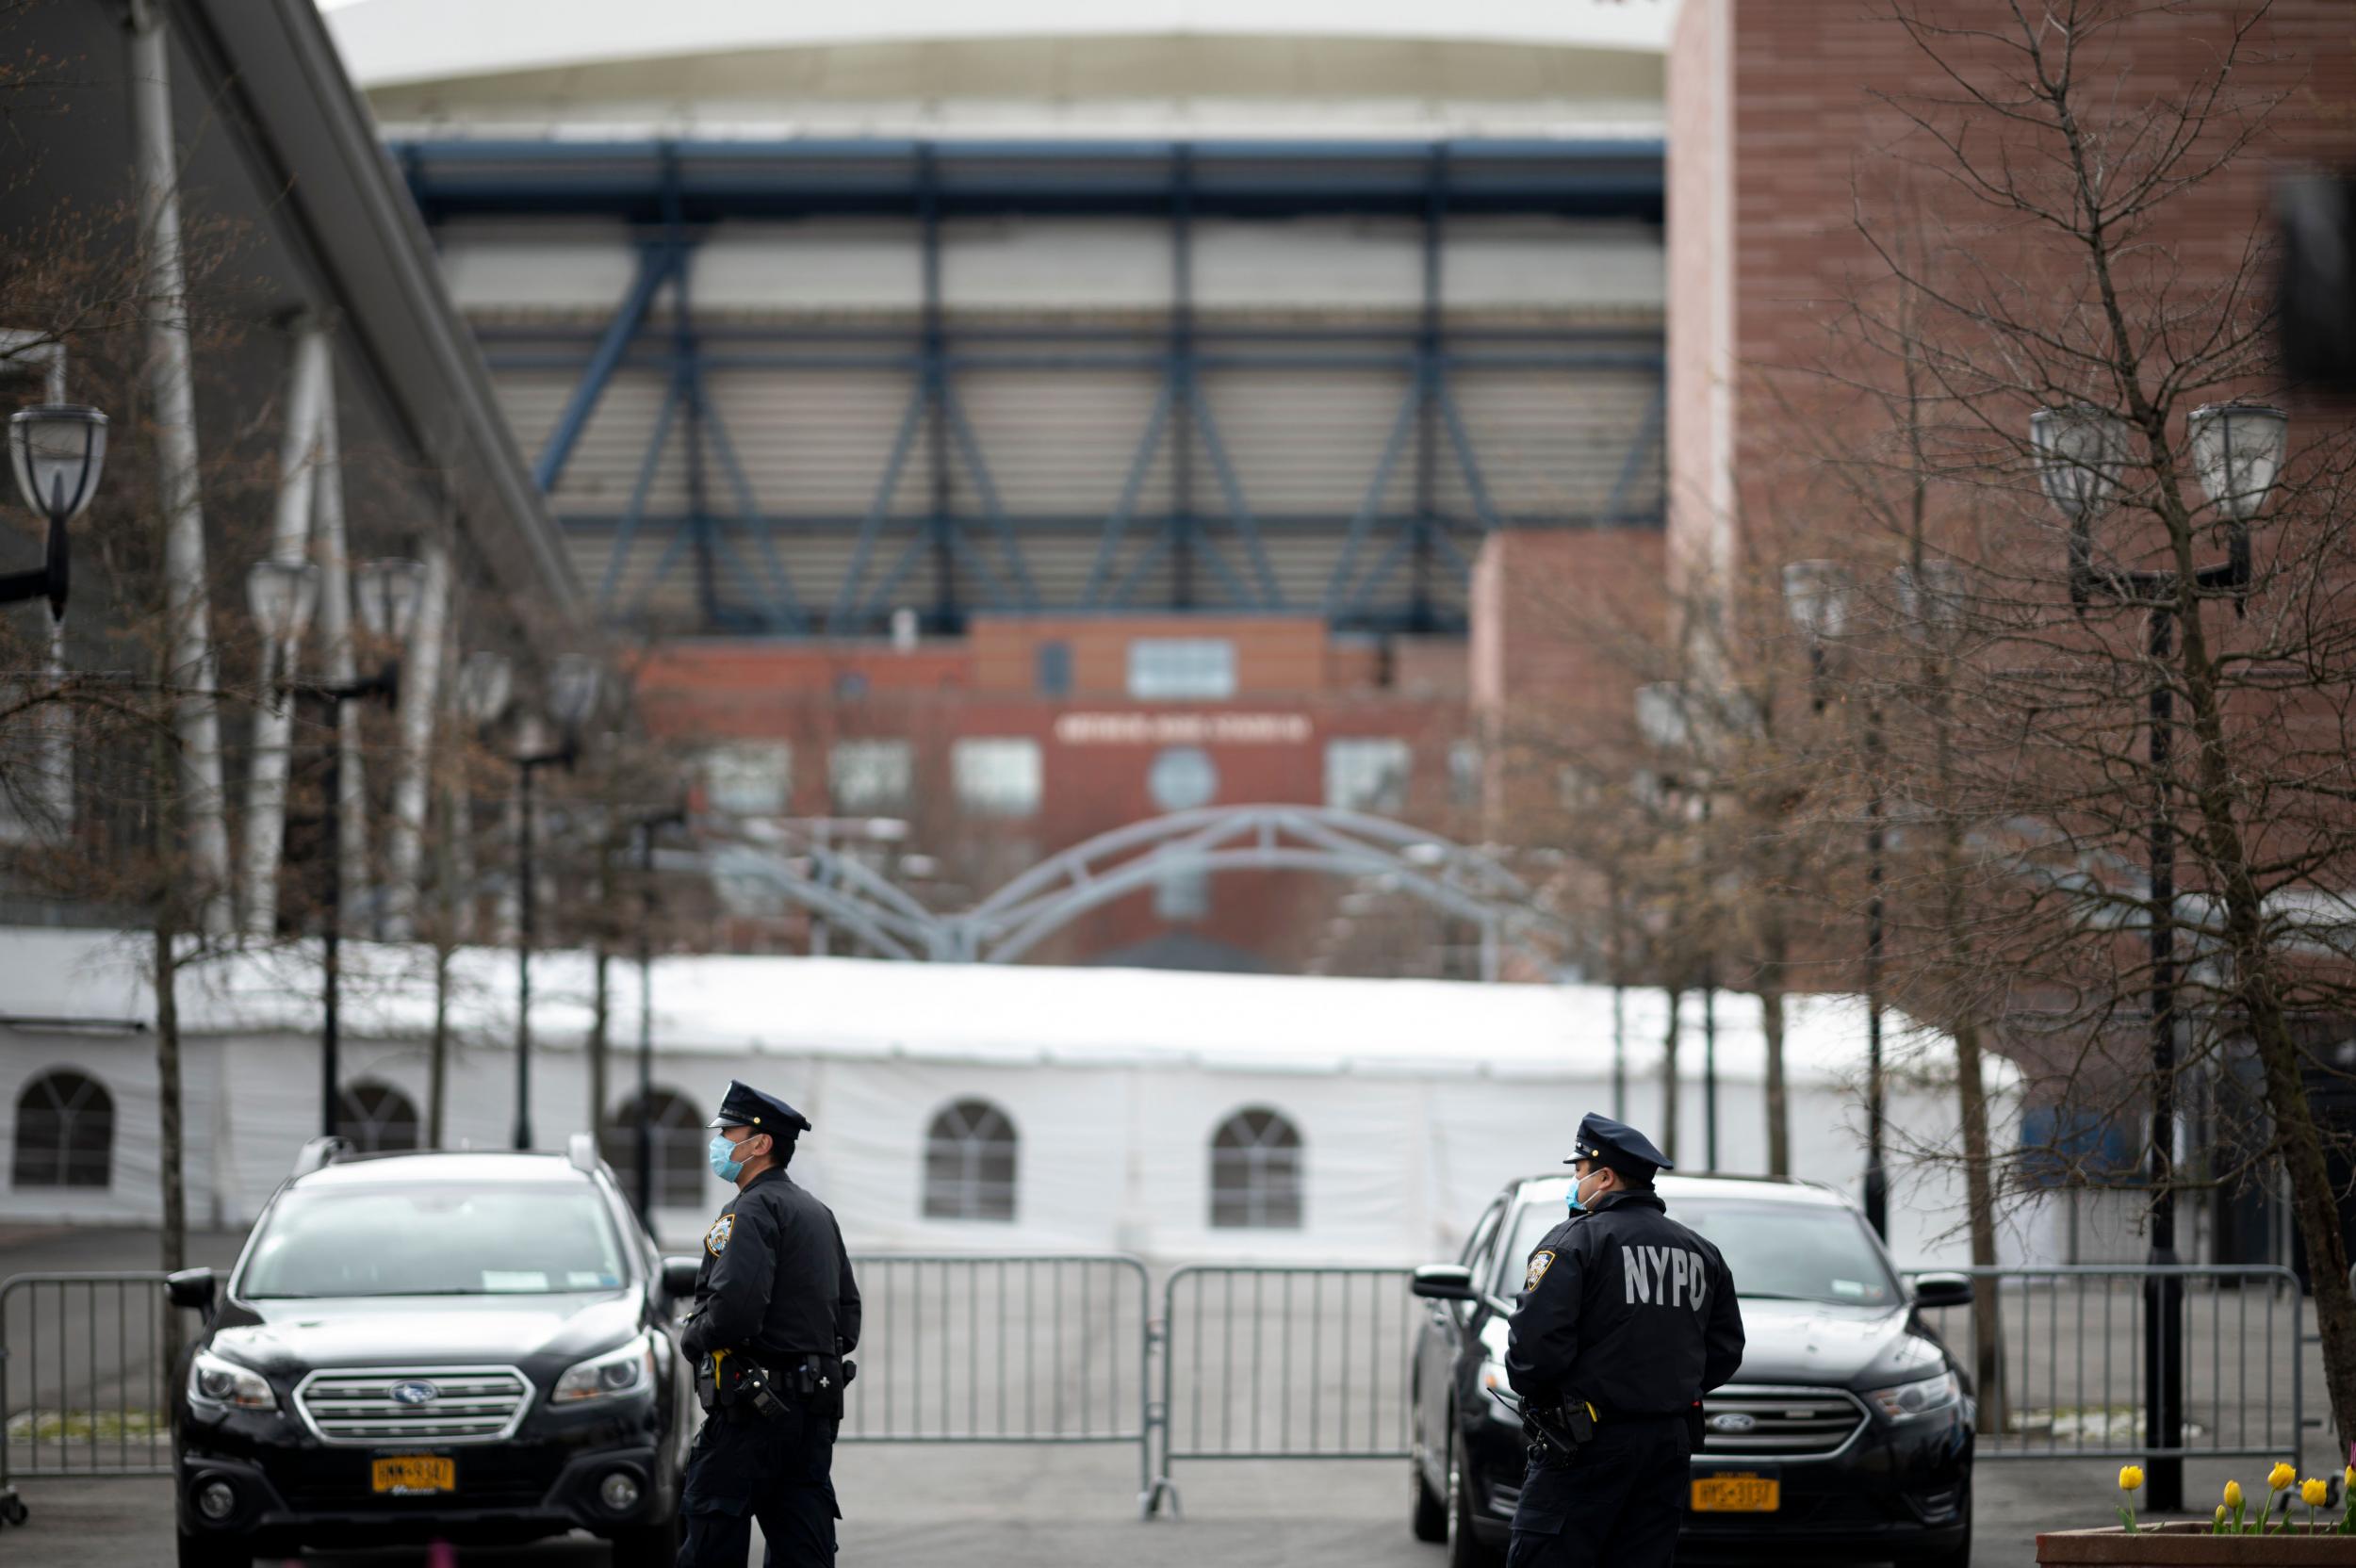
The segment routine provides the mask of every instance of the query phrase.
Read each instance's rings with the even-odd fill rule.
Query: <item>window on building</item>
[[[114,1110],[110,1094],[94,1078],[61,1069],[34,1079],[21,1093],[16,1105],[12,1184],[19,1187],[106,1188],[109,1186]]]
[[[1167,639],[1138,638],[1128,644],[1128,693],[1139,700],[1214,700],[1233,697],[1236,689],[1235,645],[1227,639]]]
[[[337,1097],[337,1133],[362,1152],[417,1150],[420,1144],[420,1119],[416,1103],[392,1086],[374,1082],[359,1082],[340,1088]]]
[[[1301,1229],[1302,1222],[1302,1146],[1297,1128],[1280,1113],[1264,1107],[1250,1107],[1236,1112],[1219,1126],[1211,1144],[1211,1225],[1216,1228],[1260,1229]]]
[[[704,760],[706,797],[710,808],[718,813],[752,816],[781,815],[791,808],[793,747],[787,743],[745,742],[720,745],[707,752]]]
[[[656,1208],[702,1208],[705,1203],[708,1133],[701,1111],[683,1095],[659,1088],[648,1094],[653,1174],[652,1200]],[[600,1154],[614,1170],[622,1192],[634,1201],[637,1186],[637,1099],[633,1097],[619,1106],[600,1130]]]
[[[972,738],[957,740],[952,746],[953,781],[958,807],[967,815],[983,817],[1020,818],[1034,815],[1039,808],[1042,788],[1041,749],[1037,740],[1019,738]]]
[[[912,754],[909,743],[899,740],[862,740],[837,742],[829,755],[829,781],[833,809],[849,814],[901,811],[908,808],[912,787]]]
[[[1479,743],[1466,739],[1460,739],[1450,743],[1448,756],[1450,804],[1459,808],[1473,808],[1481,804],[1482,790],[1482,760]]]
[[[1207,752],[1196,746],[1173,746],[1157,753],[1149,769],[1148,791],[1154,805],[1164,811],[1190,809],[1210,804],[1216,797],[1219,776],[1215,763]]]
[[[933,1118],[926,1139],[923,1212],[929,1218],[1010,1222],[1015,1218],[1019,1137],[1011,1121],[998,1106],[981,1099],[958,1100]]]
[[[1072,683],[1072,661],[1070,644],[1060,639],[1041,642],[1036,648],[1036,685],[1039,694],[1055,697],[1069,695]]]
[[[1406,808],[1412,759],[1407,742],[1393,738],[1344,738],[1327,742],[1325,777],[1327,805],[1338,808],[1392,814]]]
[[[1156,918],[1172,923],[1192,923],[1207,919],[1210,913],[1210,873],[1198,862],[1189,863],[1163,851],[1168,862],[1157,869],[1154,883],[1154,911]]]

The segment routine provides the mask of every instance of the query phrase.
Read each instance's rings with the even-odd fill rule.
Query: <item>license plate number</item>
[[[1692,1481],[1692,1511],[1698,1512],[1770,1512],[1779,1511],[1779,1478],[1747,1473],[1734,1473],[1693,1478]]]
[[[438,1456],[399,1456],[373,1460],[372,1484],[374,1493],[397,1495],[421,1495],[454,1491],[454,1459]]]

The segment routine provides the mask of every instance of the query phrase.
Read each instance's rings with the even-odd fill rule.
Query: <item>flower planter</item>
[[[2322,1568],[2326,1564],[2356,1568],[2356,1535],[2338,1535],[2335,1520],[2310,1532],[2303,1523],[2273,1535],[2216,1535],[2207,1522],[2145,1526],[2133,1536],[2119,1527],[2045,1533],[2037,1536],[2037,1564],[2089,1568]]]

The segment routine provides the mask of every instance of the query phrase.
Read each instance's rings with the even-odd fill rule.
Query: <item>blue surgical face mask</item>
[[[1586,1211],[1581,1198],[1579,1189],[1584,1178],[1575,1178],[1574,1184],[1567,1196],[1567,1210],[1574,1215]]]
[[[725,1135],[716,1133],[708,1145],[708,1159],[712,1171],[724,1181],[734,1183],[744,1168],[743,1162],[732,1157],[735,1146]]]

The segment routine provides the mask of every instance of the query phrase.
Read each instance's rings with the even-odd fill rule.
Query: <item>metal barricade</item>
[[[1149,1282],[1144,1264],[1127,1255],[960,1256],[893,1254],[853,1257],[862,1300],[861,1346],[839,1441],[850,1443],[1137,1446],[1141,1499],[1152,1491]]]
[[[1194,1266],[1175,1269],[1166,1282],[1161,1328],[1162,1394],[1157,1418],[1163,1431],[1160,1469],[1143,1501],[1148,1517],[1167,1499],[1175,1514],[1179,1500],[1171,1471],[1175,1461],[1403,1459],[1409,1455],[1408,1348],[1413,1318],[1406,1268],[1377,1266]]]
[[[22,1522],[12,1484],[21,1478],[150,1476],[171,1473],[170,1403],[172,1362],[180,1326],[166,1299],[159,1272],[18,1275],[0,1283],[0,1517]]]
[[[2293,1270],[2273,1266],[2152,1267],[2105,1265],[1943,1269],[1994,1282],[2000,1386],[1979,1392],[1984,1413],[1974,1450],[1978,1459],[2272,1457],[2299,1462],[2304,1430],[2303,1348],[2304,1298]],[[2159,1449],[2143,1442],[2147,1413],[2144,1354],[2147,1282],[2157,1277],[2174,1279],[2183,1289],[2183,1446]],[[1925,1310],[1923,1315],[1967,1368],[1973,1363],[1975,1306]]]

